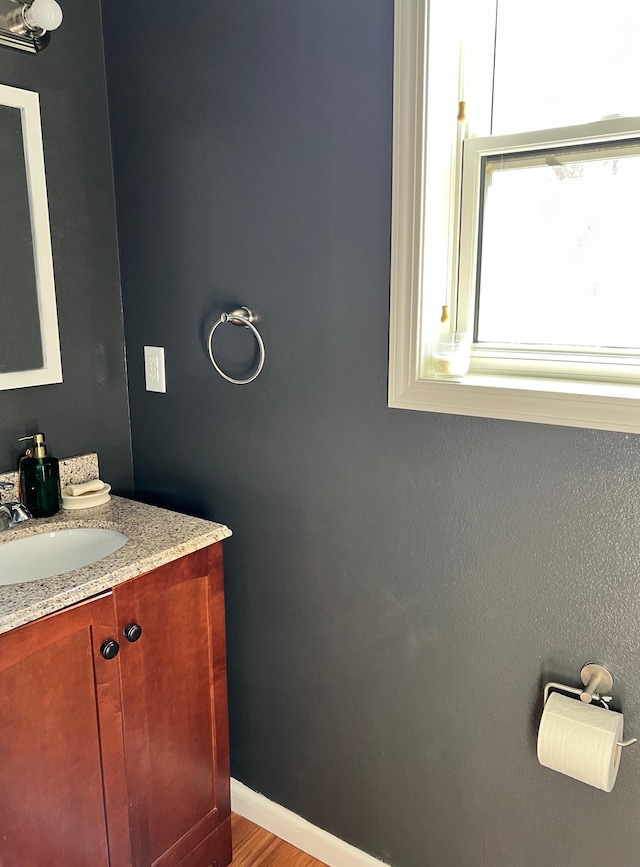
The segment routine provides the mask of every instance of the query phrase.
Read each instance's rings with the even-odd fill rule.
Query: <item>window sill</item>
[[[390,378],[389,406],[395,408],[560,425],[640,433],[640,386],[553,380],[531,380],[471,375],[458,382],[417,378],[403,383]]]

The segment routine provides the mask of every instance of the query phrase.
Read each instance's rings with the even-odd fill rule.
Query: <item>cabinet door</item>
[[[221,543],[182,558],[114,589],[114,594],[121,645],[120,661],[126,766],[129,795],[134,867],[204,867],[217,861],[221,867],[230,861],[229,823],[220,827],[230,814],[228,732],[222,553]],[[129,643],[123,632],[134,623],[142,629],[139,639]]]
[[[118,814],[122,819],[123,768],[112,762],[112,754],[122,749],[120,730],[111,723],[103,757],[99,739],[100,719],[99,702],[119,708],[118,665],[100,657],[101,642],[116,635],[111,594],[106,595],[0,635],[0,866],[5,867],[110,867],[110,842],[105,819],[105,786],[115,811],[112,867],[126,863],[128,842],[117,838]],[[110,763],[103,776],[103,759]]]

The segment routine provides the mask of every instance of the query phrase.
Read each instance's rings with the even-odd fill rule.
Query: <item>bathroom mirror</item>
[[[42,138],[38,93],[0,85],[0,390],[62,382],[62,375]]]

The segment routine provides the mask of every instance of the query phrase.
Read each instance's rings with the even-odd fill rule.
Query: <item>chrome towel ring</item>
[[[254,323],[259,320],[257,316],[251,309],[244,306],[228,313],[222,313],[220,317],[211,328],[208,339],[208,350],[211,363],[217,372],[226,380],[233,384],[241,385],[249,383],[256,379],[262,370],[265,360],[265,348],[263,340]],[[213,336],[217,328],[222,324],[228,322],[236,326],[248,327],[253,333],[258,344],[259,352],[259,360],[255,371],[248,377],[244,379],[234,379],[224,372],[217,364],[213,354],[212,343]]]

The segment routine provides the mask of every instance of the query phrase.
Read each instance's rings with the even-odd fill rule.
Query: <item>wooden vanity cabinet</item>
[[[231,859],[228,731],[222,554],[220,542],[124,583],[109,593],[0,636],[0,867],[226,867]]]

